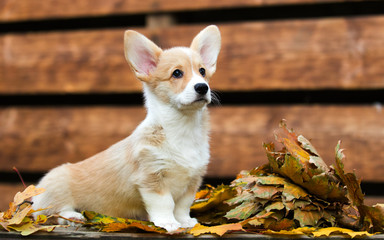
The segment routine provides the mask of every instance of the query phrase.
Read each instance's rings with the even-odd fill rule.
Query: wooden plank
[[[9,203],[14,200],[13,199],[15,195],[18,191],[23,191],[24,188],[22,184],[12,184],[0,183],[0,212],[3,211],[7,210],[9,207]]]
[[[355,169],[357,174],[365,181],[378,182],[384,182],[384,140],[384,114],[381,109],[370,106],[251,106],[249,107],[225,107],[211,108],[212,133],[211,148],[211,161],[208,172],[209,177],[232,177],[242,170],[254,168],[268,162],[261,143],[273,140],[273,132],[277,127],[280,120],[284,118],[288,120],[288,125],[310,139],[328,164],[332,164],[334,160],[334,148],[340,139],[347,158],[345,162],[346,170],[351,171]],[[20,108],[12,107],[0,109],[0,140],[1,144],[0,155],[1,162],[0,171],[10,171],[14,165],[21,171],[42,172],[66,162],[76,162],[95,154],[129,135],[144,117],[145,113],[144,109],[137,107],[78,107],[46,108]]]
[[[52,240],[87,240],[102,239],[107,240],[124,239],[128,240],[145,239],[162,239],[169,238],[176,240],[192,239],[194,236],[187,234],[175,234],[170,237],[166,235],[154,233],[148,233],[112,232],[105,232],[97,231],[87,228],[67,227],[69,228],[57,228],[50,233],[42,232],[38,232],[28,236],[28,240],[41,240],[45,239]],[[277,234],[273,235],[254,233],[235,232],[226,234],[221,238],[214,234],[205,234],[198,237],[198,239],[218,239],[241,240],[284,240],[294,238],[294,239],[298,238],[308,240],[315,238],[308,236],[290,237],[286,235],[281,235]],[[4,240],[26,239],[19,233],[2,231],[0,234],[0,238]],[[349,239],[343,235],[334,235],[327,237],[320,237],[324,240],[344,240]],[[384,240],[384,234],[377,234],[372,236],[363,238],[365,239],[374,240]]]
[[[384,196],[365,196],[364,200],[364,204],[370,206],[372,206],[379,203],[380,204],[384,204]]]
[[[148,0],[144,1],[136,0],[111,0],[107,1],[101,0],[86,0],[70,2],[65,0],[47,0],[43,1],[37,0],[2,0],[0,7],[0,22],[14,21],[37,20],[54,18],[60,18],[83,17],[125,14],[152,13],[162,12],[185,11],[207,9],[242,7],[249,7],[266,6],[288,4],[305,4],[320,3],[343,2],[353,2],[353,0],[270,0],[266,1],[262,0],[230,0],[212,1],[200,0],[190,1],[168,0]]]
[[[222,51],[219,57],[217,72],[213,78],[212,87],[221,91],[233,90],[244,91],[254,90],[297,89],[372,89],[384,87],[384,67],[380,63],[384,62],[384,32],[380,31],[384,23],[384,16],[368,17],[260,22],[235,23],[220,25],[223,40]],[[0,49],[4,52],[0,58],[2,65],[0,72],[0,93],[7,94],[32,93],[41,93],[136,92],[141,90],[141,83],[135,79],[124,58],[123,49],[123,29],[109,30],[42,33],[12,34],[0,36]],[[168,47],[178,45],[188,46],[192,39],[204,26],[200,25],[178,26],[161,29],[136,29],[158,42],[161,47]]]

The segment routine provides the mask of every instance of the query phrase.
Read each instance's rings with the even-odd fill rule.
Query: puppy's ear
[[[127,61],[136,75],[137,78],[142,81],[148,81],[149,77],[153,71],[156,67],[162,50],[154,43],[143,35],[135,31],[127,30],[124,36],[124,47],[125,57]]]
[[[190,48],[198,52],[201,56],[204,64],[207,69],[212,75],[216,69],[216,64],[218,55],[220,51],[221,43],[221,37],[219,29],[214,25],[210,25],[201,31],[193,40]]]

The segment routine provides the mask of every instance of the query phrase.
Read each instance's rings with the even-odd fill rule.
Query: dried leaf
[[[365,205],[362,207],[364,212],[366,216],[364,220],[369,223],[369,228],[373,230],[371,231],[378,232],[384,232],[384,204],[377,204],[371,207]]]
[[[43,231],[50,232],[54,230],[56,226],[48,226],[38,225],[31,222],[18,226],[8,226],[8,228],[12,229],[21,233],[22,236],[27,236],[34,233],[38,231]]]
[[[131,219],[112,217],[94,212],[90,211],[83,211],[82,213],[87,220],[86,225],[95,227],[105,232],[112,232],[123,231],[128,230],[134,228],[143,230],[149,232],[164,233],[168,232],[164,229],[156,226],[151,222],[146,221],[142,221]]]
[[[12,218],[8,220],[8,224],[11,225],[17,225],[21,223],[28,214],[32,208],[32,206],[28,206],[23,209],[23,210],[16,212],[16,213]]]
[[[272,199],[272,197],[278,193],[282,192],[283,189],[275,186],[262,186],[256,185],[251,189],[254,196],[254,197],[262,199],[266,199],[268,200]]]
[[[243,202],[242,204],[233,209],[228,212],[225,216],[228,219],[232,219],[243,220],[247,218],[256,213],[258,209],[256,204],[252,202]]]
[[[148,224],[148,225],[141,222],[124,223],[116,222],[114,223],[110,223],[103,227],[102,230],[104,232],[117,232],[127,230],[134,228],[143,230],[147,232],[165,233],[168,232],[164,229],[157,227],[152,224]]]
[[[210,198],[196,201],[194,203],[191,207],[191,210],[197,212],[203,212],[208,210],[214,207],[219,204],[220,204],[229,199],[234,197],[235,193],[235,191],[231,187],[223,185],[221,185],[213,190],[213,191]]]
[[[206,188],[204,189],[202,189],[195,194],[195,200],[203,199],[207,199],[211,197],[211,195],[215,188],[212,186],[208,184],[205,185]]]
[[[288,178],[296,184],[302,187],[312,194],[320,198],[325,200],[342,202],[344,203],[348,201],[345,190],[337,179],[321,158],[315,149],[305,137],[296,135],[293,131],[288,130],[285,122],[281,122],[280,129],[275,135],[277,140],[284,145],[284,149],[280,151],[276,152],[274,148],[274,144],[264,144],[272,171]]]
[[[87,220],[86,224],[91,225],[99,225],[103,224],[104,225],[112,223],[116,223],[117,222],[122,223],[126,222],[124,218],[112,217],[98,213],[91,211],[83,211],[82,213],[83,215]]]
[[[266,211],[268,212],[272,210],[283,210],[285,208],[285,204],[284,206],[283,202],[277,201],[278,202],[273,202],[267,206],[265,208]]]
[[[301,227],[310,226],[317,226],[318,222],[322,217],[322,213],[319,211],[304,211],[299,209],[295,209],[294,212],[294,219],[298,220],[300,224]]]
[[[291,201],[295,199],[302,199],[308,197],[308,193],[299,186],[288,182],[287,181],[284,185],[284,188],[282,194],[285,199],[285,201]]]
[[[189,229],[189,233],[194,235],[195,237],[200,236],[200,235],[209,233],[216,234],[221,237],[222,236],[226,233],[228,232],[239,231],[243,231],[242,225],[238,223],[233,223],[235,224],[227,224],[216,226],[208,227],[210,226],[204,226],[200,224],[198,224],[193,228],[190,231]]]
[[[31,185],[27,187],[23,192],[19,192],[15,195],[14,199],[14,203],[16,206],[21,204],[22,203],[26,200],[32,197],[40,194],[44,192],[46,190],[42,188],[37,188],[33,185]]]
[[[317,228],[309,227],[300,227],[302,228],[297,228],[290,230],[283,230],[279,231],[267,230],[262,232],[263,234],[280,235],[308,235],[315,231],[316,229]]]
[[[352,238],[357,237],[366,237],[373,236],[373,234],[371,234],[365,231],[354,231],[349,229],[336,227],[331,227],[327,228],[321,228],[311,233],[315,237],[327,236],[327,237],[331,235],[340,235],[340,234],[348,236]]]

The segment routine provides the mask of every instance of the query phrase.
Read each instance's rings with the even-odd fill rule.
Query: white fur
[[[217,56],[209,56],[209,54],[218,54],[220,46],[220,35],[216,26],[209,26],[196,36],[190,48],[176,48],[163,51],[152,42],[137,32],[127,31],[125,37],[125,54],[128,62],[139,80],[143,82],[144,95],[146,100],[147,116],[129,137],[113,145],[106,150],[90,158],[75,164],[64,164],[50,171],[40,182],[37,187],[46,188],[46,192],[33,198],[35,208],[52,207],[42,212],[46,214],[58,213],[67,219],[84,220],[79,210],[90,210],[118,217],[148,219],[156,225],[172,231],[180,227],[192,227],[198,222],[189,216],[189,210],[206,169],[209,159],[209,129],[207,104],[211,101],[210,90],[203,97],[194,90],[194,85],[198,83],[208,84],[209,77],[214,73],[212,66],[216,64],[211,62],[205,78],[196,71],[199,67],[207,67],[203,59],[217,59]],[[188,64],[181,66],[189,78],[175,79],[171,78],[175,54]],[[197,46],[203,46],[210,51],[202,51]]]

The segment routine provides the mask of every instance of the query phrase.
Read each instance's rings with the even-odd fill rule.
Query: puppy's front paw
[[[60,215],[61,216],[67,219],[59,218],[59,221],[58,219],[59,224],[63,225],[67,225],[76,226],[82,223],[79,222],[85,222],[86,220],[81,213],[73,211],[63,211],[65,212],[61,212]],[[70,220],[65,220],[68,219]],[[73,221],[68,221],[71,220]]]
[[[180,220],[181,226],[181,227],[186,228],[191,228],[195,226],[198,222],[195,218],[185,218],[187,219]]]
[[[167,230],[167,232],[172,232],[176,230],[181,227],[181,225],[180,223],[176,221],[172,221],[165,219],[163,220],[158,220],[153,221],[156,226],[161,227]]]

